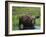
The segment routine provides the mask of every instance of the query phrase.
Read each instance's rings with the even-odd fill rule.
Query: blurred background
[[[26,15],[38,16],[40,16],[40,7],[17,7],[13,6],[12,9],[12,30],[19,30],[19,25],[18,27],[19,23],[19,17]],[[35,27],[39,29],[40,29],[40,18],[36,19],[35,20]]]

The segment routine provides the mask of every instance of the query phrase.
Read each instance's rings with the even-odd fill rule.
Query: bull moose
[[[34,24],[34,18],[31,16],[23,16],[19,18],[19,28],[20,30],[27,29],[35,29]],[[22,27],[21,29],[21,25],[23,25]]]
[[[35,23],[35,18],[39,18],[39,16],[35,17],[29,16],[21,16],[19,19],[19,28],[20,30],[31,29],[35,29],[34,25]],[[21,25],[22,25],[22,26],[21,27]]]

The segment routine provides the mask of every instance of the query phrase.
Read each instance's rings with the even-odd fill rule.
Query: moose
[[[21,16],[19,19],[19,29],[22,30],[31,29],[35,29],[34,25],[35,27],[35,19],[40,17],[38,16],[35,17],[31,16]]]

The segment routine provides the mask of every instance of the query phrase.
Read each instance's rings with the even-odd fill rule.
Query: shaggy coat
[[[27,29],[35,29],[34,24],[34,18],[31,16],[21,16],[23,17],[19,18],[19,28],[20,30]],[[21,23],[23,26],[23,28],[21,28]]]

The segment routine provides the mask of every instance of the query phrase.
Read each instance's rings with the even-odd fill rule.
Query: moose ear
[[[36,18],[40,18],[40,16],[36,16]]]

